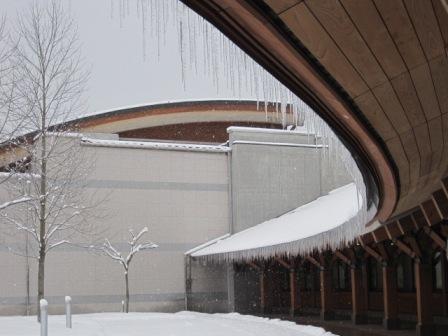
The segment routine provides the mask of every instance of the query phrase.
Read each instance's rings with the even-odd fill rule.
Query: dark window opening
[[[397,266],[396,270],[397,276],[397,289],[402,292],[414,292],[415,290],[414,268],[414,264],[412,259],[408,256],[404,254],[400,254],[397,260]]]
[[[347,291],[351,290],[350,269],[348,265],[340,261],[336,261],[333,267],[333,284],[336,291]]]
[[[319,278],[318,269],[313,265],[309,264],[305,264],[303,268],[303,273],[301,277],[300,276],[299,284],[301,281],[303,285],[302,288],[305,291],[313,291],[319,289]]]
[[[368,281],[369,291],[382,291],[383,287],[382,278],[382,266],[380,262],[373,258],[369,258],[367,259],[367,263]]]
[[[442,271],[443,273],[442,262],[442,256],[440,252],[436,252],[434,255],[432,263],[432,269],[433,289],[435,291],[441,291],[443,288],[443,276]]]

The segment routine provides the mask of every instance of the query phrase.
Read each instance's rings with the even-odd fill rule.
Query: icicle
[[[111,19],[114,19],[114,0],[110,0],[110,15]]]
[[[207,21],[192,11],[178,0],[139,0],[136,9],[136,16],[141,22],[143,59],[146,59],[147,45],[155,46],[157,50],[156,56],[160,57],[161,50],[167,41],[168,27],[173,27],[177,34],[177,41],[183,88],[187,89],[194,74],[202,74],[212,80],[218,93],[223,88],[230,90],[235,97],[243,97],[243,93],[249,93],[256,97],[258,110],[263,105],[266,121],[280,123],[284,128],[291,125],[306,131],[308,143],[322,144],[320,152],[323,169],[327,171],[331,179],[335,178],[334,173],[337,167],[344,166],[357,186],[361,196],[365,199],[366,193],[362,176],[354,160],[349,152],[327,124],[318,116],[303,101],[266,71]],[[371,219],[372,211],[363,208],[358,217],[359,221],[331,234],[331,238],[338,238],[345,241],[352,239],[354,233],[358,233],[353,225],[359,228]],[[114,9],[118,4],[120,25],[124,25],[125,17],[132,15],[132,10],[129,4],[129,0],[111,0],[111,17],[114,18]],[[293,253],[298,251],[291,247],[284,253]],[[304,251],[311,247],[311,243],[299,251]],[[330,242],[324,239],[325,244],[332,246]],[[146,36],[148,28],[151,36]]]

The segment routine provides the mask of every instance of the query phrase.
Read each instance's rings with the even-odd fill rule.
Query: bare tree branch
[[[35,1],[27,13],[18,15],[14,28],[8,38],[8,56],[2,58],[0,47],[0,64],[3,59],[6,65],[0,70],[7,74],[5,83],[4,90],[0,90],[0,111],[9,120],[0,120],[0,132],[14,149],[13,157],[28,158],[29,171],[25,174],[13,170],[14,176],[7,179],[7,185],[12,199],[0,205],[0,209],[5,212],[0,218],[5,227],[31,235],[36,242],[30,247],[32,253],[38,256],[38,301],[44,297],[45,261],[47,253],[60,246],[72,243],[79,244],[80,240],[94,234],[94,227],[89,219],[95,218],[94,209],[98,202],[85,194],[83,186],[93,163],[93,157],[88,157],[84,151],[80,150],[80,139],[70,135],[74,130],[67,127],[67,122],[75,118],[83,106],[82,96],[89,73],[84,70],[77,33],[77,29],[72,19],[64,11],[59,1],[53,1],[45,6]],[[20,129],[21,135],[32,134],[23,141],[18,141],[1,130],[6,130],[5,125],[14,125],[7,128],[14,131]],[[0,39],[4,26],[0,23]]]
[[[113,246],[107,238],[103,244],[99,249],[107,256],[113,260],[119,263],[123,266],[125,275],[125,288],[126,292],[125,299],[125,312],[129,312],[129,282],[128,275],[129,269],[131,262],[136,254],[141,251],[153,249],[158,247],[158,245],[150,241],[139,243],[140,239],[148,232],[148,227],[143,227],[136,236],[131,228],[129,231],[131,239],[128,243],[129,247],[129,252],[125,258],[120,251]]]

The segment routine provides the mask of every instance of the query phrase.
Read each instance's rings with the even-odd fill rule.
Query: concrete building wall
[[[316,148],[313,136],[281,131],[233,129],[229,133],[231,153],[217,153],[190,151],[123,148],[108,146],[83,145],[78,148],[83,156],[92,160],[91,171],[87,179],[87,187],[81,191],[87,196],[105,200],[98,207],[99,218],[94,219],[95,228],[102,233],[95,237],[97,245],[106,237],[122,251],[127,251],[128,229],[138,230],[146,226],[149,230],[148,238],[160,245],[157,249],[143,252],[134,259],[130,269],[131,311],[177,311],[185,308],[185,279],[184,252],[230,231],[237,232],[287,212],[349,181],[349,176],[341,164],[330,171],[321,162],[321,148]],[[46,293],[52,313],[62,313],[64,295],[72,295],[75,312],[120,311],[124,292],[124,276],[122,267],[108,258],[74,246],[64,246],[54,250],[48,255],[46,267]],[[25,314],[27,310],[27,275],[29,271],[30,312],[35,313],[35,302],[37,271],[37,260],[12,255],[4,246],[12,243],[24,246],[25,237],[12,231],[8,236],[1,230],[0,242],[9,244],[0,245],[0,268],[4,274],[0,279],[0,314]],[[244,305],[242,301],[233,302],[232,297],[243,298],[238,291],[239,278],[235,279],[226,264],[206,264],[197,261],[192,263],[191,309],[213,312],[231,310],[233,304]],[[0,201],[8,198],[5,188],[0,185]],[[103,134],[90,136],[117,140],[116,136]],[[79,137],[71,140],[79,142]],[[229,187],[229,176],[232,182]]]
[[[273,130],[253,130],[241,128],[229,128],[230,144],[232,151],[231,169],[233,218],[233,231],[238,232],[278,216],[316,199],[334,189],[349,183],[351,179],[342,161],[336,160],[330,164],[327,157],[321,152],[326,149],[319,146],[319,140],[307,135],[298,133]],[[235,272],[233,280],[234,304],[236,311],[244,313],[251,313],[259,311],[259,294],[258,272],[249,268]],[[297,225],[304,225],[307,223],[297,223]]]
[[[16,230],[6,224],[5,219],[0,217],[0,303],[0,315],[9,315],[26,314],[27,292],[27,273],[33,274],[38,268],[34,267],[35,261],[18,255],[25,251],[26,243],[26,235],[22,232]],[[6,202],[10,200],[10,194],[6,187],[6,182],[3,182],[0,186],[0,203]],[[0,180],[5,181],[5,176],[1,176]],[[0,214],[2,217],[6,211],[1,211]]]
[[[344,164],[343,160],[335,160],[328,156],[325,156],[321,158],[320,166],[321,182],[321,192],[323,195],[326,194],[332,190],[347,184],[354,181],[352,177],[351,177]]]
[[[322,160],[331,160],[322,154],[323,148],[319,146],[319,140],[312,136],[295,132],[276,130],[266,130],[231,127],[229,131],[229,140],[232,151],[231,167],[233,222],[233,231],[237,232],[283,214],[302,205],[314,200],[332,190],[348,183],[352,180],[341,160],[335,160],[330,164]]]
[[[97,199],[104,199],[99,208],[103,216],[95,219],[95,225],[102,233],[96,237],[98,244],[106,237],[122,251],[127,251],[128,229],[139,230],[146,226],[150,229],[147,238],[157,243],[160,248],[143,252],[134,258],[129,273],[132,311],[176,311],[184,309],[184,251],[227,232],[229,225],[227,153],[120,148],[112,147],[80,146],[79,150],[95,160],[84,191],[87,197],[94,194]],[[122,266],[106,257],[94,254],[83,248],[72,246],[64,246],[49,252],[46,265],[46,296],[50,303],[50,311],[57,314],[63,311],[63,299],[65,295],[73,296],[74,312],[120,311],[124,292],[124,275]],[[0,280],[0,314],[26,314],[26,258],[12,256],[4,247],[0,251],[0,266],[4,275]],[[30,259],[30,277],[31,309],[35,311],[36,280],[37,276],[36,260]],[[214,291],[224,291],[226,288],[218,288]]]
[[[230,307],[228,288],[229,286],[229,276],[227,273],[227,267],[229,266],[224,263],[207,263],[201,260],[191,260],[191,295],[189,296],[188,309],[195,311],[211,313],[226,312],[233,310]]]
[[[231,167],[232,179],[233,228],[235,233],[269,219],[276,217],[313,200],[321,194],[320,157],[320,148],[314,147],[314,138],[304,135],[290,132],[274,131],[255,132],[254,130],[232,128],[228,131],[232,153]]]

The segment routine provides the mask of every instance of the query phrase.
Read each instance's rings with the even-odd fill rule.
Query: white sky
[[[64,2],[78,25],[80,39],[83,46],[82,54],[86,62],[91,68],[91,73],[87,97],[88,105],[87,110],[82,114],[89,114],[95,111],[109,109],[124,106],[166,101],[189,99],[199,99],[232,98],[231,90],[220,88],[219,95],[213,84],[212,80],[202,75],[197,75],[184,91],[181,79],[181,68],[175,29],[168,30],[168,39],[159,60],[155,57],[148,56],[145,62],[143,58],[141,21],[134,15],[129,15],[121,27],[117,8],[115,8],[115,16],[111,18],[111,0],[59,0]],[[34,0],[0,0],[0,15],[6,14],[9,22],[15,19],[17,13],[24,10]],[[149,45],[148,50],[154,54],[156,50]],[[135,0],[129,0],[130,4],[135,6]],[[42,3],[47,0],[37,0]]]

